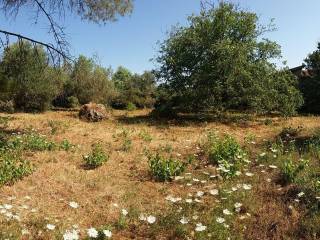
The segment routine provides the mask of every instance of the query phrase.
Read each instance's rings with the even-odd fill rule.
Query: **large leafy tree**
[[[13,100],[17,109],[28,111],[43,111],[49,108],[52,100],[58,92],[62,86],[62,72],[58,69],[48,66],[46,52],[40,47],[33,47],[30,43],[22,41],[14,44],[5,49],[3,56],[0,62],[0,88],[1,100]]]
[[[61,23],[62,18],[67,14],[73,14],[80,16],[81,19],[96,23],[105,23],[109,21],[115,21],[119,16],[123,16],[131,12],[133,7],[132,0],[0,0],[0,8],[7,17],[12,17],[14,18],[18,16],[20,11],[25,7],[31,15],[36,24],[39,20],[39,16],[43,16],[47,21],[49,30],[48,32],[52,37],[52,43],[46,43],[38,39],[34,39],[19,33],[11,32],[10,29],[0,29],[0,32],[6,37],[2,38],[0,34],[0,42],[2,47],[6,47],[8,36],[12,36],[32,42],[32,43],[42,45],[47,50],[49,55],[53,61],[69,57],[69,53],[68,49],[69,47],[63,27]]]
[[[230,109],[243,109],[263,112],[276,110],[286,114],[292,114],[302,102],[301,96],[295,86],[295,81],[293,75],[285,70],[278,71],[271,60],[281,56],[280,47],[275,42],[262,38],[264,33],[273,29],[272,24],[266,27],[259,24],[258,18],[255,13],[244,11],[230,3],[221,3],[216,7],[201,10],[200,15],[193,15],[188,18],[190,24],[185,27],[175,27],[171,32],[168,38],[160,46],[160,52],[156,60],[159,65],[156,74],[159,82],[164,83],[160,89],[170,91],[165,94],[167,98],[166,106],[181,111],[221,110]]]
[[[320,112],[320,106],[319,101],[320,103],[320,42],[319,42],[316,50],[310,54],[308,56],[305,60],[306,66],[308,73],[306,76],[301,76],[299,80],[299,87],[303,95],[305,101],[303,106],[301,110],[304,112],[311,113],[315,113],[319,114]]]
[[[133,104],[140,108],[147,107],[152,107],[154,103],[154,96],[156,87],[155,84],[155,77],[152,72],[146,71],[142,74],[134,74],[129,70],[121,66],[120,66],[113,75],[112,79],[114,83],[117,90],[117,97],[113,101],[113,106],[116,108],[125,108],[129,104]]]
[[[83,104],[87,103],[91,101],[105,104],[106,103],[110,102],[113,97],[114,93],[114,89],[113,82],[109,79],[111,79],[111,70],[103,67],[97,64],[94,60],[81,55],[74,64],[70,79],[65,86],[66,96],[73,96],[78,98],[79,103]]]

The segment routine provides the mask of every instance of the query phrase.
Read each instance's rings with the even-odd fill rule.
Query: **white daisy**
[[[213,189],[209,191],[210,194],[214,196],[219,194],[219,190],[215,189]]]
[[[79,207],[79,204],[76,202],[73,201],[69,202],[69,205],[70,207],[75,209]]]
[[[232,215],[232,214],[228,209],[224,209],[223,212],[224,215]]]
[[[153,224],[156,220],[156,217],[151,215],[147,217],[147,221],[149,224]]]
[[[54,230],[55,229],[55,225],[51,224],[47,224],[46,227],[48,230]]]
[[[277,166],[273,165],[269,165],[269,168],[273,169],[277,169]]]
[[[248,172],[244,174],[247,175],[245,176],[251,177],[255,174]]]
[[[8,204],[4,204],[3,207],[8,210],[12,209],[14,207],[12,205]]]
[[[103,230],[103,234],[108,238],[111,238],[112,236],[112,232],[109,230]]]
[[[243,184],[243,189],[246,190],[251,190],[252,189],[252,185],[248,184]]]
[[[183,217],[182,217],[180,221],[181,224],[188,224],[188,222],[189,222],[187,218]]]
[[[87,231],[88,236],[91,238],[97,238],[98,236],[98,231],[94,228],[89,228]]]
[[[297,195],[299,198],[305,195],[305,193],[303,192],[301,192],[298,194]]]
[[[204,192],[200,191],[198,191],[196,195],[198,197],[202,197],[204,194]]]
[[[79,238],[78,231],[77,231],[73,229],[74,230],[68,230],[64,233],[63,238],[65,240],[78,240]]]
[[[125,209],[122,209],[121,211],[122,215],[126,216],[128,213],[129,212]]]
[[[139,219],[139,220],[144,221],[148,220],[147,219],[147,216],[146,218],[145,214],[140,214]]]
[[[266,153],[264,152],[262,153],[258,156],[262,157],[266,156]]]
[[[195,231],[200,232],[205,231],[207,227],[203,225],[201,224],[203,223],[197,223],[196,226]]]
[[[220,217],[217,217],[216,220],[216,222],[221,224],[225,222],[225,219]]]
[[[234,204],[234,207],[237,208],[241,208],[243,204],[238,202]]]

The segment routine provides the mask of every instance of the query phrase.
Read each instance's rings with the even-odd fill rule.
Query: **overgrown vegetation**
[[[208,155],[209,164],[210,163],[218,166],[221,175],[227,178],[232,177],[239,175],[241,169],[244,164],[248,162],[247,155],[246,151],[239,144],[232,136],[226,135],[221,138],[212,132],[209,132],[207,140],[204,145],[204,148]]]
[[[178,176],[185,171],[187,164],[186,162],[183,162],[173,158],[172,156],[168,157],[164,156],[159,153],[157,153],[154,155],[149,153],[147,154],[149,167],[152,175],[156,180],[161,181],[171,181],[176,176]]]

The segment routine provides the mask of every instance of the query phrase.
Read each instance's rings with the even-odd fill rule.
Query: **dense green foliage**
[[[177,160],[172,158],[166,158],[158,153],[155,155],[148,154],[148,161],[150,170],[152,175],[156,180],[161,181],[168,181],[172,180],[175,176],[178,176],[185,171],[186,165],[186,163]]]
[[[83,56],[80,56],[75,63],[72,71],[70,80],[65,88],[67,95],[77,97],[80,104],[84,104],[89,102],[108,103],[114,94],[114,89],[113,84],[110,80],[111,73],[110,69],[106,69],[102,67],[95,63],[94,59],[89,59]]]
[[[113,101],[112,105],[116,108],[120,108],[125,109],[123,108],[134,109],[133,105],[139,108],[148,107],[152,107],[154,103],[155,85],[155,78],[152,73],[147,71],[140,75],[138,74],[133,74],[127,69],[123,67],[119,67],[113,76],[113,81],[115,84],[117,91],[117,97]]]
[[[189,17],[189,25],[185,27],[177,27],[172,30],[168,39],[161,44],[160,51],[157,61],[159,65],[157,72],[158,80],[166,85],[161,89],[169,91],[159,97],[167,107],[163,109],[174,108],[181,112],[208,110],[223,110],[232,109],[253,110],[259,112],[266,112],[277,111],[283,114],[293,114],[302,103],[302,99],[297,89],[294,76],[287,70],[278,70],[271,60],[280,57],[280,48],[276,43],[266,39],[261,40],[263,33],[272,29],[259,25],[257,14],[241,10],[230,3],[222,3],[216,8],[202,11],[200,15],[193,15]]]
[[[1,100],[7,101],[9,100],[13,100],[15,107],[20,110],[29,111],[43,111],[49,108],[52,100],[58,92],[61,87],[61,83],[60,79],[61,73],[59,69],[54,69],[48,65],[46,55],[43,49],[38,47],[34,47],[30,44],[26,42],[19,42],[6,48],[0,61],[0,93]]]
[[[311,76],[300,77],[299,82],[299,88],[303,95],[305,103],[304,104],[301,110],[304,112],[311,113],[315,113],[319,114],[320,112],[320,107],[319,103],[320,99],[320,43],[318,43],[318,45],[317,50],[316,50],[307,57],[305,61],[307,65],[306,66],[306,67],[311,74]]]
[[[227,178],[236,176],[246,162],[247,160],[247,154],[236,140],[231,136],[227,135],[222,138],[220,138],[213,133],[209,133],[207,141],[205,142],[204,149],[207,152],[209,161],[212,164],[219,166],[219,171],[222,176]]]

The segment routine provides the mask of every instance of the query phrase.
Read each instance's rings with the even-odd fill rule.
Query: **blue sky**
[[[81,21],[76,16],[67,16],[63,23],[68,34],[68,38],[71,44],[71,51],[73,55],[83,54],[89,56],[98,55],[101,64],[107,67],[115,68],[120,65],[124,66],[135,72],[139,73],[154,68],[154,64],[149,60],[156,55],[158,47],[157,42],[162,40],[166,37],[166,33],[171,27],[177,23],[185,26],[187,16],[193,13],[198,13],[200,8],[199,0],[135,0],[135,7],[131,16],[121,18],[116,22],[101,26]],[[302,2],[298,0],[233,0],[232,2],[239,3],[241,7],[256,12],[261,18],[261,23],[266,23],[273,17],[278,31],[267,34],[267,37],[278,42],[282,46],[283,60],[287,60],[289,66],[293,67],[301,64],[306,55],[315,49],[317,41],[320,41],[320,33],[319,28],[320,16],[319,12],[320,6],[320,0],[307,0]],[[14,20],[9,21],[0,14],[0,28],[18,32],[45,41],[50,40],[46,32],[45,21],[41,21],[35,26],[30,18],[30,12],[27,8]]]

